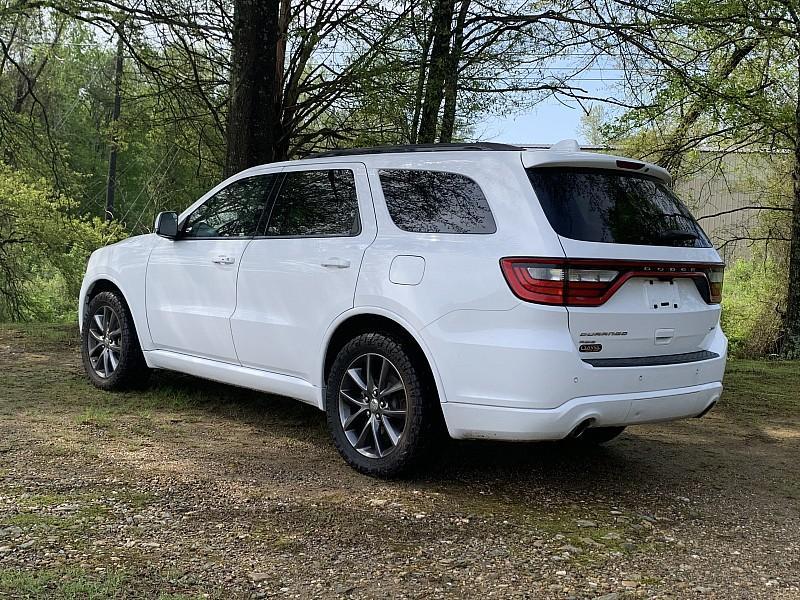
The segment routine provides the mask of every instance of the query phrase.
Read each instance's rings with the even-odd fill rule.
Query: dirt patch
[[[359,476],[344,465],[329,442],[321,412],[297,402],[172,374],[159,374],[142,391],[112,395],[95,390],[83,379],[73,327],[0,327],[0,597],[187,598],[273,597],[546,598],[644,597],[799,598],[800,589],[800,363],[733,362],[721,404],[704,419],[633,428],[605,448],[587,449],[561,444],[446,443],[424,474],[412,480],[385,482]]]

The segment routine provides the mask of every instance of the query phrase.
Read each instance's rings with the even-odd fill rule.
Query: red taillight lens
[[[526,301],[552,305],[564,305],[564,275],[563,262],[534,262],[529,259],[521,259],[507,258],[501,260],[501,267],[508,283],[514,293],[520,298]]]
[[[635,276],[664,278],[687,277],[694,278],[707,303],[719,303],[721,299],[724,266],[718,265],[660,263],[646,263],[630,261],[609,261],[589,259],[518,258],[503,258],[501,262],[502,271],[513,293],[523,300],[542,304],[572,306],[599,306],[606,302],[625,281]]]
[[[605,301],[606,294],[620,275],[620,271],[610,268],[591,268],[579,265],[569,265],[564,259],[544,259],[506,258],[501,261],[502,270],[513,292],[523,300],[550,305],[598,305]]]

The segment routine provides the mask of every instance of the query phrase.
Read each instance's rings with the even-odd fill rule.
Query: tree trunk
[[[784,334],[782,343],[781,354],[786,358],[800,358],[800,88],[795,109],[794,163],[793,174],[793,204],[789,264],[787,306],[784,322]],[[800,73],[800,58],[798,58],[798,73]]]
[[[418,143],[419,123],[421,115],[426,79],[428,71],[428,66],[429,53],[433,38],[434,32],[432,27],[429,35],[427,35],[425,41],[420,57],[420,64],[415,92],[415,102],[410,134],[409,139],[412,144]]]
[[[442,113],[440,142],[448,143],[452,142],[455,123],[460,62],[464,39],[464,31],[465,23],[471,0],[462,0],[454,31],[452,48],[448,60],[444,89],[444,105]]]
[[[450,44],[454,7],[454,0],[437,0],[432,17],[432,23],[434,34],[425,94],[417,139],[419,143],[431,143],[435,142],[437,130],[438,117],[443,97],[448,58],[450,53]]]
[[[117,159],[119,143],[119,134],[118,130],[121,105],[121,87],[123,72],[124,44],[122,34],[122,27],[120,27],[117,44],[115,68],[114,91],[114,98],[111,119],[112,135],[109,159],[106,191],[105,214],[105,221],[111,221],[114,217],[114,208],[117,179]]]
[[[279,63],[279,24],[280,0],[235,0],[230,81],[230,94],[227,133],[227,145],[225,174],[230,175],[252,166],[283,159],[288,149],[288,142],[284,135],[282,119],[282,78],[277,75],[283,71],[283,65]]]

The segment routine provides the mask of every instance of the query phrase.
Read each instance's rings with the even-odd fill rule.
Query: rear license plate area
[[[668,312],[672,312],[680,310],[680,300],[678,288],[673,279],[666,280],[660,279],[647,279],[645,282],[646,298],[649,308],[653,310]]]

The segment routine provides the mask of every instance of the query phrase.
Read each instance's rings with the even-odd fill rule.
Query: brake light
[[[616,160],[616,164],[618,168],[623,169],[639,170],[643,168],[646,164],[638,162],[623,160]]]
[[[707,268],[706,273],[708,280],[710,296],[710,303],[720,303],[722,299],[722,295],[724,278],[724,266],[711,266]]]
[[[522,300],[541,304],[569,306],[599,306],[606,302],[627,280],[633,277],[648,277],[665,278],[686,277],[694,279],[700,293],[709,304],[719,303],[721,299],[724,266],[716,264],[648,263],[635,261],[582,259],[524,258],[513,257],[501,259],[501,269],[513,293]]]

